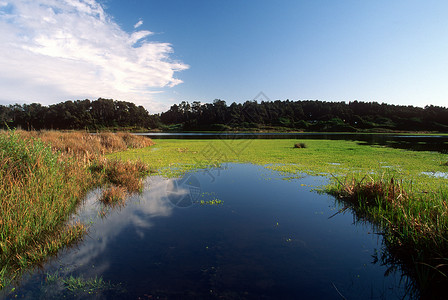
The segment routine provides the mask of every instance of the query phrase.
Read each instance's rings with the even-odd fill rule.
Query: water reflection
[[[99,191],[91,194],[79,216],[93,223],[88,237],[77,248],[66,251],[45,267],[45,272],[59,271],[62,276],[82,274],[86,278],[101,276],[107,281],[121,284],[127,291],[123,294],[101,294],[103,298],[135,299],[145,297],[176,299],[293,299],[302,298],[325,299],[340,299],[340,294],[349,299],[384,297],[389,299],[403,296],[405,292],[400,281],[400,273],[392,273],[385,277],[386,267],[373,263],[372,255],[382,250],[381,236],[372,233],[372,228],[367,224],[355,224],[351,213],[340,213],[331,218],[340,208],[333,198],[312,191],[313,186],[325,183],[326,179],[322,177],[306,177],[285,179],[281,174],[257,166],[240,164],[229,164],[214,181],[202,171],[178,179],[148,178],[147,183],[148,188],[142,194],[131,197],[126,207],[111,211],[105,219],[97,215],[100,208],[97,201]],[[199,205],[192,199],[206,199],[214,196],[223,201],[222,205]],[[37,273],[32,284],[25,284],[21,289],[30,290],[45,283]],[[193,202],[187,206],[179,204],[189,199]]]
[[[174,179],[166,180],[156,177],[151,177],[146,180],[145,185],[151,187],[144,190],[141,195],[133,195],[127,200],[129,204],[127,207],[122,209],[118,208],[111,211],[104,218],[99,215],[100,206],[98,202],[99,191],[92,193],[87,199],[85,204],[78,215],[84,222],[88,221],[93,223],[89,230],[88,236],[85,242],[75,250],[68,251],[60,260],[59,264],[66,266],[70,266],[70,272],[73,266],[79,274],[81,268],[84,276],[89,277],[103,273],[110,268],[111,261],[103,259],[104,253],[109,251],[108,247],[114,247],[118,237],[129,232],[130,229],[141,239],[145,239],[145,234],[154,224],[154,219],[161,217],[168,217],[172,215],[173,207],[167,199],[167,187],[171,185]],[[91,268],[85,266],[95,266]]]

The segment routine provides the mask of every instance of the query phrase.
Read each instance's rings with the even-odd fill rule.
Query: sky
[[[0,0],[0,105],[31,103],[36,102],[47,105],[69,100],[107,98],[133,102],[146,108],[152,113],[166,111],[171,105],[184,101],[211,102],[215,99],[225,100],[228,104],[250,100],[283,100],[360,101],[419,106],[433,105],[448,107],[448,0],[417,1],[413,0],[271,0]]]

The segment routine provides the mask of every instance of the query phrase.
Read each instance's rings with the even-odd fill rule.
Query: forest
[[[61,130],[74,129],[81,130],[95,130],[121,128],[139,128],[143,129],[154,128],[159,125],[153,122],[155,118],[150,116],[147,110],[142,106],[136,106],[134,103],[100,98],[97,100],[91,101],[87,99],[85,100],[68,101],[48,106],[43,106],[39,103],[25,104],[21,105],[17,104],[6,106],[0,106],[0,121],[2,129],[9,128],[20,128],[26,130],[56,129]]]
[[[212,103],[190,102],[183,101],[179,104],[174,104],[165,112],[158,114],[151,114],[143,107],[130,102],[99,98],[95,100],[85,100],[67,101],[48,106],[37,103],[18,105],[0,106],[0,128],[19,128],[27,130],[53,129],[114,130],[124,129],[131,130],[194,131],[200,130],[205,131],[240,130],[305,131],[350,132],[431,131],[448,132],[448,109],[444,107],[432,106],[421,107],[394,105],[382,103],[353,101],[348,103],[344,102],[328,102],[316,100],[293,101],[289,100],[263,101],[249,101],[227,105],[226,101],[215,99]]]

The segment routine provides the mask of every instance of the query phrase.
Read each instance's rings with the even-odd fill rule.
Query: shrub
[[[294,146],[294,148],[307,148],[306,144],[304,143],[296,143]]]

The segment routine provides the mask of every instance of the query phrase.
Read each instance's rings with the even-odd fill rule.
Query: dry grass
[[[307,148],[306,144],[304,143],[296,143],[294,146],[294,148]]]
[[[53,150],[59,151],[64,155],[74,156],[86,162],[96,159],[102,155],[133,148],[142,148],[150,146],[154,144],[152,140],[144,136],[139,136],[124,132],[115,133],[105,132],[96,134],[92,134],[84,131],[73,131],[67,132],[47,130],[41,131],[28,131],[18,130],[17,133],[24,138],[38,138],[44,142],[50,144]]]
[[[142,189],[141,177],[148,173],[148,167],[140,162],[125,162],[108,160],[102,155],[130,148],[146,147],[154,144],[149,138],[123,133],[118,134],[104,133],[94,135],[84,132],[68,132],[46,131],[37,132],[15,131],[0,132],[0,271],[0,291],[6,282],[15,278],[19,278],[23,270],[46,259],[50,255],[57,253],[60,249],[80,239],[86,230],[85,225],[78,223],[68,225],[68,220],[87,191],[97,185],[111,185],[101,199],[104,203],[121,203],[126,198],[127,192],[136,192]]]
[[[143,163],[139,161],[133,162],[129,161],[109,160],[107,159],[104,158],[97,160],[91,165],[90,169],[96,173],[100,174],[102,180],[101,181],[105,183],[110,183],[117,186],[124,187],[127,191],[132,192],[136,192],[141,191],[142,187],[142,182],[141,178],[145,175],[149,173],[148,167]]]
[[[125,199],[128,195],[126,189],[124,188],[125,187],[113,185],[103,190],[100,200],[105,205],[114,207],[118,205],[119,206],[123,206],[125,203]]]

